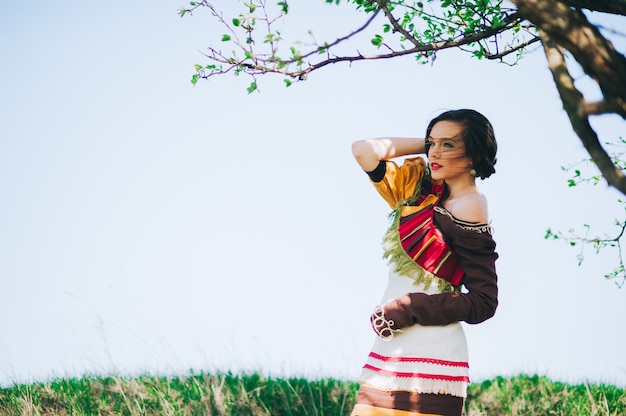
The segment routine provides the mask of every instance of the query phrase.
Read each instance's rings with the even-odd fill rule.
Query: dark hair
[[[456,110],[450,110],[442,113],[430,121],[426,133],[426,138],[430,137],[431,130],[437,122],[444,121],[449,121],[461,124],[464,128],[462,135],[466,150],[465,151],[466,155],[472,159],[472,167],[476,172],[476,176],[482,179],[486,178],[492,175],[495,171],[497,144],[492,126],[488,119],[480,113],[471,109],[460,109]],[[427,145],[426,154],[429,150]]]

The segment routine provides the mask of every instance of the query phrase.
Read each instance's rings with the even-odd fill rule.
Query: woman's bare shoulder
[[[454,217],[462,221],[473,223],[485,224],[489,224],[488,205],[488,201],[484,194],[477,190],[477,191],[466,194],[458,198],[450,212]]]

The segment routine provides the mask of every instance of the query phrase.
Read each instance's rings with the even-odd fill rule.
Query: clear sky
[[[329,67],[313,74],[308,81],[285,89],[281,77],[259,79],[262,93],[247,95],[248,78],[215,78],[192,87],[189,81],[195,63],[206,63],[200,52],[223,33],[206,12],[182,19],[175,13],[181,3],[148,1],[87,3],[70,0],[55,2],[39,1],[0,3],[0,307],[0,384],[88,374],[185,374],[190,371],[259,371],[273,375],[356,378],[373,341],[368,317],[382,294],[388,269],[381,257],[380,239],[386,229],[388,209],[352,159],[349,144],[360,137],[421,136],[429,119],[443,109],[469,107],[483,112],[493,122],[500,147],[496,175],[479,184],[487,195],[499,253],[500,305],[495,318],[476,326],[465,325],[470,348],[471,376],[475,381],[499,375],[539,374],[570,382],[608,382],[626,386],[625,290],[601,277],[615,265],[615,252],[586,250],[583,265],[577,266],[578,249],[543,239],[546,229],[565,230],[590,223],[593,235],[614,231],[613,218],[624,217],[618,193],[605,186],[566,188],[569,175],[560,169],[586,156],[568,122],[540,49],[513,68],[442,51],[433,66],[420,66],[407,59]],[[309,28],[330,39],[360,22],[350,9],[309,1],[291,1],[293,37],[303,36]],[[622,121],[607,116],[595,124],[607,139],[624,133]]]

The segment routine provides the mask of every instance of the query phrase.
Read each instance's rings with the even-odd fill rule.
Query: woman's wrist
[[[426,143],[425,139],[421,138],[415,140],[418,142],[416,144],[416,154],[425,154],[426,152],[426,148],[425,143]]]

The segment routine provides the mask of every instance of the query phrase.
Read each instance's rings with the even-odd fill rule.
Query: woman
[[[370,318],[377,337],[362,372],[360,388],[352,416],[384,415],[403,416],[432,415],[461,415],[468,382],[468,356],[465,336],[460,321],[475,324],[494,316],[497,305],[497,278],[495,268],[497,256],[489,222],[486,199],[474,183],[477,176],[483,179],[494,173],[497,145],[491,124],[484,116],[474,110],[463,109],[444,112],[429,123],[425,139],[385,138],[357,141],[351,146],[356,160],[369,176],[376,189],[393,210],[391,225],[383,241],[384,255],[390,262],[389,281],[381,303]],[[424,153],[428,156],[428,163],[421,157],[407,157],[401,167],[390,159]]]

